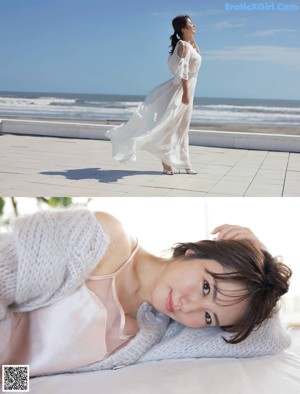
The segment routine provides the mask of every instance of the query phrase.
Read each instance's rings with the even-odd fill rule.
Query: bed
[[[118,394],[153,394],[182,393],[197,394],[201,393],[210,394],[233,394],[237,393],[248,394],[280,394],[284,393],[291,394],[300,394],[300,330],[294,330],[291,332],[293,340],[291,347],[280,354],[247,359],[233,359],[219,358],[168,360],[149,362],[133,365],[129,367],[113,370],[75,374],[67,374],[34,378],[30,379],[30,392],[34,394],[58,394],[62,393],[75,394],[97,394],[101,393]]]

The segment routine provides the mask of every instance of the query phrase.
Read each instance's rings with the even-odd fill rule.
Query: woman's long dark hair
[[[179,15],[172,20],[172,24],[174,31],[174,32],[170,37],[171,43],[170,48],[171,46],[170,54],[173,54],[175,48],[179,40],[182,39],[182,33],[181,29],[186,27],[187,25],[187,20],[191,18],[187,15]]]
[[[229,340],[222,338],[227,342],[233,344],[241,342],[249,336],[253,329],[257,328],[274,313],[276,304],[280,297],[288,291],[289,285],[289,280],[292,274],[291,270],[277,258],[272,257],[270,253],[257,247],[255,244],[249,241],[225,240],[214,241],[206,240],[193,243],[183,243],[175,245],[173,249],[173,257],[176,258],[182,256],[187,259],[204,259],[215,260],[224,267],[225,273],[219,274],[207,271],[217,282],[230,281],[241,283],[243,287],[241,294],[233,298],[233,302],[227,305],[229,306],[247,299],[247,304],[243,313],[237,321],[230,326],[220,328],[235,334]],[[185,254],[188,249],[194,252],[186,256]],[[218,286],[218,291],[222,294],[222,286]]]

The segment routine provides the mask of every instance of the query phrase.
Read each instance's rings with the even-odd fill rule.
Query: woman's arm
[[[217,227],[210,233],[214,234],[218,234],[216,238],[216,240],[224,239],[225,240],[247,240],[251,241],[257,245],[259,247],[264,250],[268,250],[265,246],[249,228],[235,225],[231,225],[225,224]]]
[[[181,79],[182,89],[183,87],[182,102],[183,104],[188,105],[190,97],[189,99],[188,70],[188,65],[190,53],[189,46],[187,42],[181,40],[178,45],[177,52],[178,57],[182,60],[180,61],[182,69],[183,70],[185,71],[181,73],[183,75],[180,75]]]
[[[183,89],[182,102],[183,104],[188,105],[189,103],[189,91],[188,80],[182,79],[182,85]]]

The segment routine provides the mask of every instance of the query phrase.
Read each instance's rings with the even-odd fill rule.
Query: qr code
[[[2,365],[2,392],[29,392],[29,365]]]

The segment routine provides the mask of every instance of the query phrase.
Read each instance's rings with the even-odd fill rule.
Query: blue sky
[[[155,86],[171,77],[167,68],[169,37],[172,32],[171,19],[178,14],[188,13],[197,27],[196,39],[200,47],[203,59],[195,96],[204,97],[266,98],[275,99],[300,99],[300,0],[269,1],[262,4],[275,7],[279,4],[298,6],[298,10],[283,11],[259,10],[226,10],[224,5],[229,4],[228,8],[242,4],[251,5],[252,1],[211,0],[206,2],[197,0],[6,0],[0,0],[0,45],[1,51],[0,74],[0,91],[21,91],[124,94],[145,94]]]

